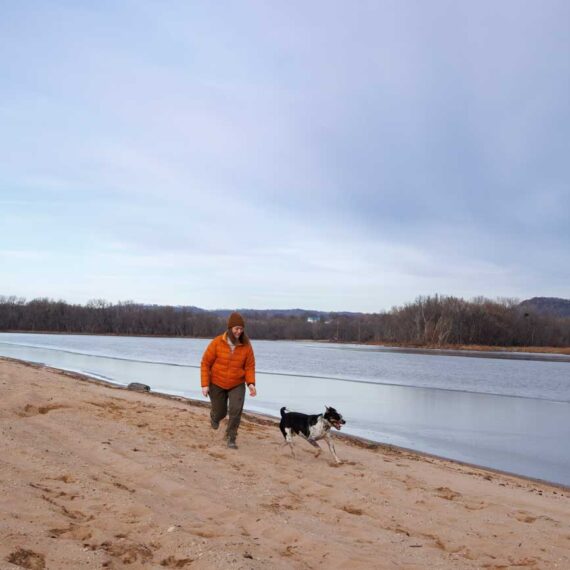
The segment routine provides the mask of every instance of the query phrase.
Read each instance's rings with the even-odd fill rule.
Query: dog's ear
[[[330,409],[330,407],[326,405],[325,406],[326,411],[329,411]]]

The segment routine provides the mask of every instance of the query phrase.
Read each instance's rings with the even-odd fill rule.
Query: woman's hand
[[[249,392],[249,393],[251,397],[255,397],[257,393],[256,388],[254,384],[250,384],[249,386],[248,384]]]
[[[202,393],[204,397],[208,397],[209,391],[209,387],[207,386],[203,387],[202,388]]]

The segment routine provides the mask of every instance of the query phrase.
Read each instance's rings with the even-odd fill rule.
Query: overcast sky
[[[527,298],[533,296],[570,296],[570,1],[559,1],[273,1],[20,1],[0,1],[0,295],[53,298],[82,303],[95,298],[218,308],[294,308],[376,312],[431,294]]]

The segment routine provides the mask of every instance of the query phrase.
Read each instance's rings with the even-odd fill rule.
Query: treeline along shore
[[[449,296],[434,295],[418,298],[413,302],[386,312],[371,313],[325,312],[301,310],[241,310],[247,320],[248,332],[253,338],[272,340],[307,340],[341,342],[380,343],[435,347],[480,345],[494,347],[570,347],[570,316],[541,312],[527,301],[521,303],[511,299],[491,300],[483,297],[470,300]],[[45,298],[37,298],[28,301],[24,298],[0,296],[0,331],[42,332],[189,337],[212,337],[225,327],[228,311],[209,311],[190,306],[147,305],[130,301],[113,303],[102,300],[93,300],[83,305]]]

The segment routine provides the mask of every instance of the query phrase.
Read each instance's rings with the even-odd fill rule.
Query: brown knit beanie
[[[245,322],[242,316],[237,312],[233,312],[229,317],[228,322],[228,329],[230,329],[236,326],[246,327],[245,326]]]

